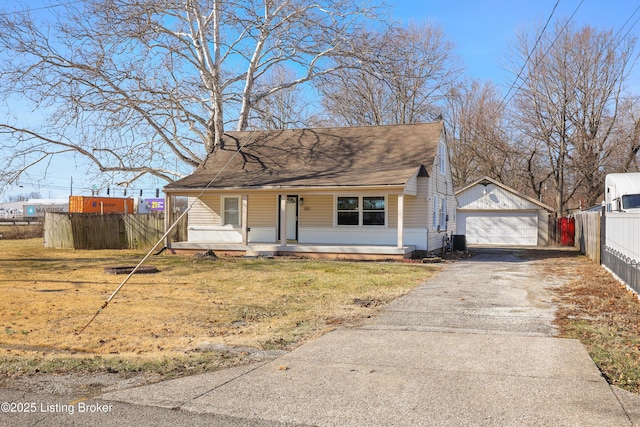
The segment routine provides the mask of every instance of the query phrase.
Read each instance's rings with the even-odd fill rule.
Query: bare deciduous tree
[[[361,33],[359,45],[362,62],[356,67],[337,64],[336,71],[325,75],[317,81],[323,104],[330,117],[339,124],[360,125],[401,124],[429,121],[440,116],[442,105],[449,89],[461,74],[451,43],[447,41],[441,28],[436,26],[411,24],[405,27],[393,24],[383,31]]]
[[[620,104],[619,113],[615,125],[612,138],[618,142],[616,145],[617,148],[607,159],[604,169],[605,173],[626,172],[633,172],[640,171],[640,98],[636,96],[632,96],[623,98]]]
[[[314,117],[304,92],[300,86],[293,86],[281,90],[268,97],[264,97],[253,104],[253,113],[249,120],[250,128],[259,129],[287,129],[309,127],[314,125]],[[295,78],[293,70],[282,67],[274,67],[270,75],[257,85],[258,92],[263,92],[272,87],[279,87]]]
[[[233,123],[238,130],[247,129],[253,108],[278,93],[308,82],[340,66],[353,65],[352,37],[374,13],[367,3],[356,0],[322,0],[315,2],[296,0],[139,0],[86,0],[65,3],[41,13],[6,11],[0,15],[0,53],[0,96],[10,111],[17,99],[42,117],[37,123],[20,120],[17,113],[2,119],[0,126],[0,149],[4,154],[2,181],[12,181],[31,166],[48,161],[57,154],[71,152],[90,160],[99,172],[117,174],[130,182],[148,173],[168,182],[181,174],[178,164],[191,169],[220,144],[225,127]],[[286,65],[296,72],[270,85],[262,83],[273,68]]]
[[[518,58],[514,63],[519,69],[523,63],[526,77],[515,97],[516,118],[520,121],[523,139],[531,142],[531,152],[541,153],[540,149],[544,146],[546,160],[544,166],[549,170],[555,189],[555,207],[560,217],[566,213],[568,201],[576,197],[584,197],[589,205],[595,203],[601,195],[607,158],[619,148],[619,142],[614,137],[615,124],[619,114],[620,97],[624,83],[633,62],[634,38],[618,36],[609,31],[600,31],[587,26],[577,30],[568,22],[558,22],[553,33],[543,34],[534,50],[534,38],[532,34],[520,34],[516,47]]]
[[[483,83],[476,81],[465,81],[451,90],[448,97],[447,112],[448,135],[449,145],[451,152],[451,163],[454,187],[459,188],[470,182],[485,176],[489,176],[501,182],[509,182],[510,186],[515,187],[512,175],[513,171],[518,169],[513,165],[515,157],[508,136],[504,121],[504,108],[498,96],[495,86],[489,82]]]

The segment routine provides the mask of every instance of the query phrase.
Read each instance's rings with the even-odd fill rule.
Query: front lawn
[[[338,326],[355,324],[372,315],[385,303],[407,292],[428,278],[438,268],[431,265],[377,262],[349,262],[282,258],[270,259],[216,258],[167,254],[151,257],[147,263],[158,268],[160,273],[134,275],[109,304],[83,332],[78,335],[126,276],[105,273],[105,267],[136,265],[143,256],[144,252],[132,250],[69,250],[44,248],[41,239],[21,240],[0,240],[0,284],[3,296],[0,300],[0,374],[12,375],[37,372],[57,372],[106,370],[157,371],[165,375],[209,370],[242,362],[241,357],[230,357],[223,349],[242,347],[265,350],[291,349]]]

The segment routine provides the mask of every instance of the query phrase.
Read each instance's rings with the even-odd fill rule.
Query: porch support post
[[[280,196],[280,246],[286,246],[287,238],[286,234],[287,222],[286,212],[287,208],[287,196],[288,195],[284,194]]]
[[[241,206],[242,212],[242,217],[241,221],[242,225],[242,243],[247,246],[248,242],[248,230],[249,232],[248,223],[248,195],[243,193],[241,200],[242,208]]]
[[[404,194],[402,193],[398,195],[397,231],[397,245],[398,249],[402,249],[404,245],[403,243],[404,231],[404,226],[403,222],[404,214]]]
[[[165,234],[171,226],[172,215],[173,205],[172,207],[173,196],[169,193],[165,193],[164,214],[164,224]],[[166,248],[171,248],[171,239],[169,235],[167,235],[164,243]]]

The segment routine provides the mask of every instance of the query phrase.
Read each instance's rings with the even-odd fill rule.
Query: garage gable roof
[[[439,142],[444,132],[443,122],[434,123],[378,126],[233,132],[224,133],[223,148],[215,150],[192,175],[166,186],[167,190],[212,188],[223,189],[242,188],[246,189],[354,186],[374,186],[405,185],[414,176],[427,176],[434,162]]]
[[[517,209],[513,206],[509,206],[505,207],[503,202],[499,200],[492,200],[494,203],[479,205],[477,202],[480,197],[487,194],[486,189],[490,184],[513,196],[510,201],[521,199],[521,206],[519,209],[528,208],[546,209],[549,212],[554,212],[555,209],[535,199],[517,191],[512,188],[505,185],[496,180],[489,177],[485,177],[475,181],[456,191],[455,193],[460,203],[459,209],[503,209],[512,208]],[[482,187],[482,192],[476,191],[480,187]]]

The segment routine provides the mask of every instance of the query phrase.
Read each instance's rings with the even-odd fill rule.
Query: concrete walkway
[[[640,398],[610,386],[603,378],[579,341],[555,338],[554,311],[549,288],[563,284],[561,278],[547,278],[538,262],[525,262],[511,251],[496,251],[447,265],[438,275],[409,294],[393,302],[383,314],[360,328],[336,330],[274,361],[179,379],[101,395],[102,401],[115,406],[124,404],[171,409],[172,414],[207,415],[225,425],[394,426],[617,426],[640,425]]]

